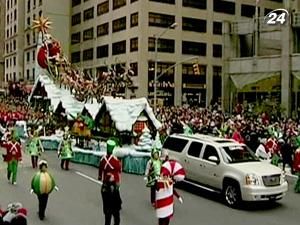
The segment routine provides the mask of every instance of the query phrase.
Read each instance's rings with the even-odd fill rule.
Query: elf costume
[[[6,161],[8,165],[7,170],[7,178],[10,182],[11,177],[12,178],[11,182],[15,185],[16,184],[18,165],[19,161],[23,160],[22,159],[21,143],[17,142],[15,137],[13,135],[11,139],[11,140],[3,144],[4,145],[2,146],[6,148],[6,155],[4,155],[4,161]]]
[[[51,174],[47,173],[48,164],[46,161],[42,160],[39,163],[39,167],[40,171],[36,173],[32,179],[31,184],[31,193],[35,193],[37,195],[39,203],[39,216],[40,220],[43,220],[45,216],[45,212],[47,205],[49,195],[54,189],[58,191],[58,187],[56,186],[55,181]]]
[[[300,193],[300,148],[298,148],[295,153],[294,161],[293,164],[293,168],[295,172],[298,176],[298,179],[294,188],[294,189],[296,193]]]
[[[152,150],[151,159],[148,161],[147,165],[146,172],[145,174],[147,178],[147,187],[150,187],[150,197],[151,203],[154,207],[155,199],[155,188],[156,182],[160,175],[160,172],[162,163],[159,156],[159,150],[155,149]]]
[[[39,137],[38,138],[38,133],[39,132],[35,131],[33,136],[30,137],[29,140],[27,148],[27,151],[31,156],[32,167],[35,168],[33,169],[37,168],[38,158],[41,154],[43,152],[44,152],[43,146]]]
[[[64,135],[63,140],[62,140],[58,149],[58,156],[60,157],[61,161],[61,168],[67,170],[69,170],[69,165],[70,159],[74,158],[73,157],[73,153],[71,143],[71,141],[67,135]]]
[[[112,140],[107,140],[107,155],[103,156],[100,162],[99,167],[98,179],[104,183],[101,188],[101,192],[103,203],[103,212],[105,216],[105,225],[110,225],[112,217],[114,217],[114,225],[120,225],[120,213],[122,202],[119,190],[121,178],[121,167],[122,169],[121,162],[113,155],[113,151],[116,145],[116,142]]]

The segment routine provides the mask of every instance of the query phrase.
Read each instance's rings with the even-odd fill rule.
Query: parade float
[[[144,174],[146,164],[150,156],[150,152],[139,151],[134,144],[134,138],[139,138],[142,133],[141,127],[148,126],[152,137],[154,137],[161,125],[155,116],[146,98],[136,99],[124,99],[116,97],[120,91],[134,86],[131,77],[135,73],[129,68],[123,68],[122,73],[112,68],[93,77],[83,72],[83,69],[79,68],[71,63],[63,53],[60,42],[53,37],[48,31],[52,22],[42,16],[34,22],[33,28],[39,32],[35,70],[37,77],[31,93],[28,99],[32,106],[38,109],[42,108],[47,113],[54,114],[56,119],[53,123],[58,123],[56,129],[61,130],[63,126],[57,122],[65,122],[70,128],[70,133],[73,137],[72,142],[72,147],[74,154],[73,162],[98,166],[100,158],[106,153],[106,149],[105,140],[112,137],[120,141],[116,149],[115,154],[123,161],[123,171],[138,174]],[[45,150],[57,150],[58,146],[62,139],[62,135],[57,133],[50,136],[43,135],[41,138]],[[88,140],[88,144],[82,144],[82,136],[84,140]],[[87,145],[90,149],[84,149]],[[141,117],[145,120],[141,121]]]

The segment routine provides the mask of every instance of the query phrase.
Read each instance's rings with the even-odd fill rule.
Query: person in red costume
[[[239,143],[243,143],[242,144],[245,142],[244,139],[241,134],[240,130],[240,126],[238,125],[237,124],[235,132],[233,134],[232,139],[233,139]]]
[[[11,181],[13,185],[16,185],[17,173],[19,160],[20,162],[22,159],[22,154],[21,145],[17,140],[17,139],[13,134],[9,141],[3,143],[2,146],[6,148],[6,155],[4,155],[4,161],[7,162],[7,178],[10,182],[11,178],[13,180]]]
[[[103,183],[101,190],[102,197],[103,203],[103,212],[105,216],[105,225],[110,225],[112,217],[114,217],[114,225],[120,225],[120,213],[122,201],[121,199],[119,190],[121,177],[121,162],[113,155],[113,151],[116,145],[116,142],[112,140],[107,140],[107,154],[102,158],[100,162],[99,169],[98,179],[102,181]]]

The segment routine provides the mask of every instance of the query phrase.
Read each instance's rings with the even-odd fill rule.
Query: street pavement
[[[20,166],[16,186],[9,184],[6,178],[6,166],[2,161],[0,164],[0,203],[3,208],[10,202],[17,201],[21,202],[29,211],[29,225],[38,225],[42,224],[53,225],[99,225],[104,224],[104,219],[102,211],[102,205],[100,193],[100,185],[97,181],[97,169],[93,167],[76,164],[71,164],[71,171],[62,171],[59,166],[59,161],[55,152],[47,152],[42,156],[49,162],[49,171],[55,178],[60,191],[51,193],[49,198],[48,207],[46,213],[46,218],[43,222],[38,219],[37,211],[38,203],[36,196],[30,194],[30,184],[32,176],[35,172],[30,165],[30,161],[28,156],[24,156],[23,162]],[[178,191],[183,197],[184,201],[183,205],[176,201],[174,218],[171,222],[172,225],[251,225],[255,224],[272,225],[298,225],[300,220],[300,194],[293,193],[294,178],[289,178],[290,189],[286,197],[279,202],[274,204],[246,204],[243,209],[237,210],[229,208],[223,204],[219,195],[210,193],[188,185],[182,185]],[[123,174],[122,179],[121,194],[123,201],[123,208],[121,212],[121,225],[156,225],[157,221],[155,216],[155,212],[149,203],[149,190],[145,186],[145,182],[142,176]]]

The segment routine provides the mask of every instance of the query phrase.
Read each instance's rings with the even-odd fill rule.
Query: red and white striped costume
[[[162,178],[157,181],[156,200],[155,204],[156,208],[156,214],[157,218],[171,218],[173,215],[173,210],[174,212],[173,205],[174,207],[173,198],[173,181],[169,178]]]

